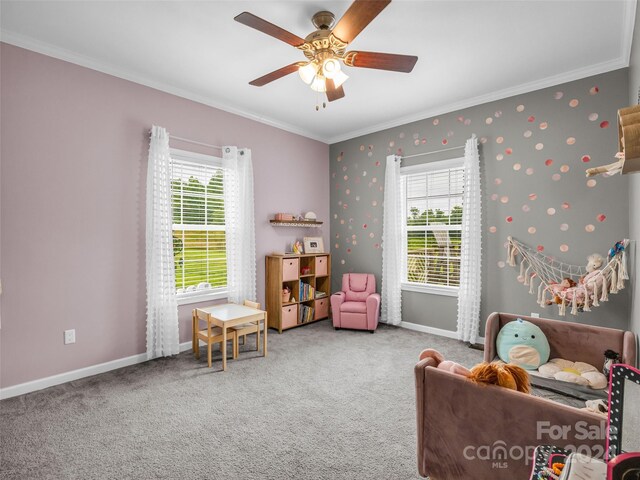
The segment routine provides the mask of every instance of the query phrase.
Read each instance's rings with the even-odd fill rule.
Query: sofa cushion
[[[366,314],[366,302],[346,301],[341,305],[340,310],[341,312],[352,313],[359,313]]]
[[[362,292],[366,291],[367,287],[368,279],[368,274],[349,274],[349,286],[351,291],[356,292]]]

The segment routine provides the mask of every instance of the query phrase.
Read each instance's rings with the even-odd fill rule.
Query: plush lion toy
[[[498,385],[507,388],[519,391],[525,393],[530,393],[530,386],[528,374],[525,370],[517,365],[499,362],[488,363],[484,362],[475,366],[470,370],[469,379],[477,383]]]

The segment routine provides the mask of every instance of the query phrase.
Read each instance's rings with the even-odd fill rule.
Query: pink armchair
[[[341,328],[367,330],[374,334],[378,324],[380,305],[380,295],[376,293],[375,276],[371,274],[350,273],[343,275],[342,284],[342,291],[331,295],[331,302],[333,325],[336,330]]]

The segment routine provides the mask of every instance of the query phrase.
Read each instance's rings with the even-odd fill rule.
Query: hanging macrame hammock
[[[576,315],[580,311],[591,311],[591,307],[597,307],[601,302],[608,301],[608,293],[616,294],[625,287],[625,280],[629,279],[626,266],[626,249],[630,240],[619,241],[609,252],[608,262],[604,264],[601,269],[591,273],[587,271],[586,267],[566,264],[543,254],[508,236],[507,255],[507,263],[514,268],[517,263],[517,256],[521,255],[520,270],[518,281],[529,287],[529,294],[536,294],[535,282],[540,281],[537,290],[537,303],[542,307],[553,304],[558,304],[560,317],[566,315],[566,308],[571,305],[571,315]]]

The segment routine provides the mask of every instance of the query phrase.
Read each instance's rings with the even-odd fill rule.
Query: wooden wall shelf
[[[313,228],[317,228],[322,226],[323,222],[313,221],[290,221],[270,220],[271,226],[282,227],[296,227]]]

